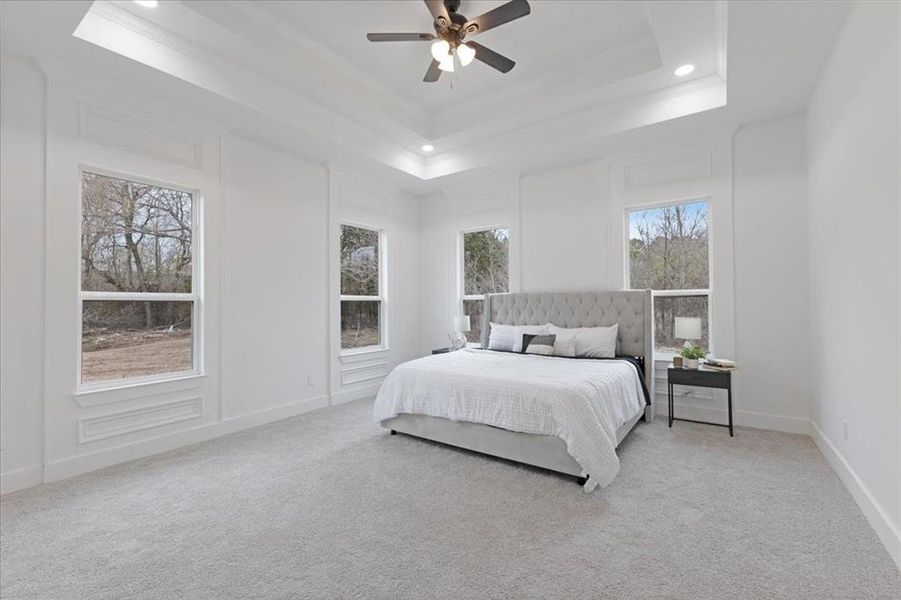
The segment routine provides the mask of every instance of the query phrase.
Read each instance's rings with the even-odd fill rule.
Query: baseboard
[[[221,424],[222,435],[252,428],[329,406],[329,398],[326,394],[253,413],[226,418]]]
[[[738,426],[769,430],[806,435],[810,435],[810,421],[805,418],[791,417],[746,411],[737,410],[733,411],[733,425]],[[676,415],[683,418],[721,423],[728,423],[728,410],[716,407],[701,407],[686,405],[676,403]],[[655,413],[657,417],[668,417],[668,406],[665,400],[655,404]]]
[[[849,491],[895,563],[901,571],[901,533],[891,520],[885,511],[875,499],[850,465],[838,450],[813,421],[811,421],[811,436],[823,455]]]
[[[0,475],[0,495],[17,491],[38,485],[42,483],[44,475],[42,466],[37,465],[9,471]]]
[[[332,394],[331,399],[331,405],[338,405],[368,397],[374,397],[378,392],[382,382],[377,383]]]
[[[64,479],[113,465],[143,458],[205,441],[239,431],[251,428],[328,406],[328,397],[324,395],[260,411],[206,424],[109,449],[79,455],[48,463],[44,466],[43,481],[47,483]],[[39,480],[32,485],[42,482]]]

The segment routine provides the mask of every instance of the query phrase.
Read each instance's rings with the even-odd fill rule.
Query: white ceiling
[[[222,123],[223,128],[307,158],[339,163],[390,178],[412,191],[423,191],[451,177],[480,172],[533,168],[599,157],[617,145],[685,129],[680,122],[701,130],[793,113],[804,108],[846,12],[845,4],[794,2],[604,2],[531,0],[532,14],[476,37],[480,42],[518,62],[506,76],[476,61],[434,85],[420,81],[430,60],[428,43],[369,43],[366,32],[427,32],[431,28],[428,9],[418,1],[341,1],[317,2],[186,0],[161,2],[157,9],[142,9],[132,1],[2,2],[2,50],[33,56],[54,72],[128,81],[135,90],[144,87]],[[471,17],[501,5],[501,1],[463,0],[460,12]],[[684,81],[672,75],[673,68],[687,62],[698,66]],[[433,154],[424,154],[419,147],[428,141],[437,147]]]
[[[506,76],[477,61],[453,75],[444,74],[437,84],[424,85],[422,79],[431,59],[428,42],[373,44],[364,37],[367,32],[433,32],[431,15],[423,3],[411,1],[335,2],[289,2],[266,0],[254,3],[254,10],[270,11],[274,17],[356,65],[400,94],[431,110],[444,109],[511,86],[517,86],[583,58],[592,57],[652,34],[647,12],[642,2],[532,1],[531,15],[476,36],[475,40],[516,61],[517,66]],[[499,5],[499,1],[463,0],[459,12],[469,17],[477,16]]]

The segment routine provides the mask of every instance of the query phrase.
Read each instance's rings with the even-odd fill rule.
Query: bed
[[[481,349],[467,349],[410,361],[396,367],[383,383],[374,406],[374,418],[393,433],[399,432],[574,476],[588,491],[611,482],[620,468],[615,450],[640,419],[653,419],[651,291],[625,290],[570,293],[522,293],[487,295],[483,307],[482,345],[487,348],[491,323],[510,325],[540,325],[550,322],[561,327],[592,327],[619,324],[615,359],[590,359],[538,356]]]

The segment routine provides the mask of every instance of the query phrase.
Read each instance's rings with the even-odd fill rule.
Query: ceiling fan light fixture
[[[446,59],[446,58],[450,53],[450,44],[445,40],[439,40],[431,45],[431,52],[432,56],[435,60],[440,62]]]
[[[461,44],[456,47],[456,52],[461,64],[461,66],[466,67],[471,63],[475,56],[476,52],[473,48],[465,44]]]
[[[421,147],[424,152],[431,152],[434,150],[434,146],[431,144],[426,143],[428,144],[421,145],[423,146]]]

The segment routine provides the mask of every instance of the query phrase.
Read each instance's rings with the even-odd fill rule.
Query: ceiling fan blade
[[[511,1],[479,16],[471,19],[464,24],[463,29],[468,35],[472,35],[476,33],[482,33],[490,29],[494,28],[530,14],[530,6],[527,0],[511,0]],[[473,25],[476,29],[472,30]]]
[[[427,33],[367,33],[367,39],[372,42],[389,42],[412,41],[429,41],[436,38],[435,34]]]
[[[504,73],[509,72],[515,65],[514,61],[480,44],[468,40],[465,44],[475,50],[475,59],[479,60],[496,69]]]
[[[444,19],[444,24],[450,24],[451,20],[443,0],[424,0],[424,1],[434,20]]]
[[[423,79],[424,82],[437,82],[441,74],[441,70],[439,68],[439,62],[433,59]]]

